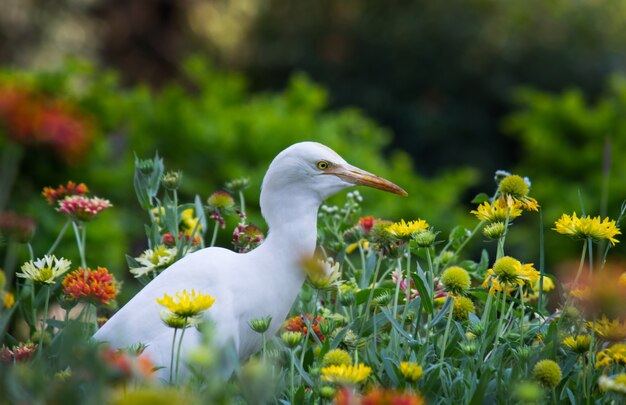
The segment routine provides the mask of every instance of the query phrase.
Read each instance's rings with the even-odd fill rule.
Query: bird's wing
[[[220,248],[206,248],[188,255],[175,263],[163,272],[147,285],[98,330],[94,336],[96,340],[109,342],[113,347],[123,347],[140,342],[149,345],[162,337],[169,328],[163,324],[160,318],[160,313],[163,308],[155,301],[166,293],[170,295],[185,289],[189,292],[193,289],[204,294],[209,294],[216,298],[215,305],[207,312],[216,323],[220,330],[222,325],[225,329],[230,329],[229,318],[234,316],[232,310],[232,298],[229,277],[233,278],[233,263],[238,255],[232,251]]]

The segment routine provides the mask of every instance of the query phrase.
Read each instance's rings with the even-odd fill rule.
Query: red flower
[[[50,99],[27,89],[22,89],[11,87],[0,88],[0,123],[6,130],[7,135],[16,142],[25,145],[38,145],[51,146],[61,157],[70,162],[83,156],[91,137],[91,124],[87,118],[83,116],[71,105],[56,99]]]
[[[161,242],[168,247],[172,247],[176,246],[176,240],[171,233],[168,232],[163,235]],[[199,246],[202,240],[200,235],[195,235],[192,241],[192,246]],[[178,239],[182,239],[184,238],[186,242],[189,242],[190,235],[186,234],[182,232],[179,232]]]
[[[76,300],[86,300],[99,302],[106,305],[117,296],[118,292],[115,278],[110,274],[106,268],[100,267],[94,271],[89,268],[85,269],[79,267],[77,270],[67,275],[62,283],[65,294]]]
[[[320,316],[317,316],[312,322],[312,315],[307,313],[304,317],[303,315],[293,317],[286,320],[284,324],[284,328],[286,331],[299,332],[306,336],[308,331],[308,328],[304,320],[305,316],[311,326],[313,331],[321,342],[324,342],[325,338],[322,333],[319,324],[324,319]],[[311,334],[311,339],[314,339],[312,335]]]
[[[22,216],[12,212],[7,212],[3,213],[0,213],[0,232],[6,239],[13,239],[19,242],[26,242],[30,240],[33,234],[35,227],[35,223],[31,218]]]
[[[17,346],[13,346],[12,350],[7,347],[3,346],[0,350],[0,361],[6,363],[10,363],[24,361],[28,360],[32,357],[36,350],[37,345],[33,343],[21,343]]]
[[[74,195],[63,198],[65,199],[59,201],[59,206],[57,210],[77,220],[85,221],[89,221],[95,218],[96,215],[108,208],[112,207],[110,201],[96,197],[91,198],[80,195]]]
[[[66,197],[76,195],[83,195],[88,193],[89,191],[88,187],[83,183],[76,184],[72,181],[68,181],[67,186],[61,185],[55,189],[51,187],[45,187],[42,194],[47,200],[50,205],[55,205],[58,201],[62,200]]]
[[[378,388],[373,389],[363,396],[359,396],[347,388],[342,388],[337,394],[335,398],[335,404],[338,405],[421,405],[425,404],[424,399],[418,394],[393,390]]]
[[[358,223],[366,234],[370,232],[374,225],[375,224],[375,220],[373,216],[367,216],[359,219]]]

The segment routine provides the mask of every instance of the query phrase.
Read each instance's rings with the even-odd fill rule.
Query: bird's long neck
[[[305,192],[294,186],[293,190],[283,189],[278,193],[274,193],[270,190],[264,189],[261,198],[261,206],[264,216],[269,227],[269,234],[263,245],[267,248],[279,253],[284,260],[291,262],[300,261],[303,257],[312,256],[315,250],[317,235],[317,214],[321,199],[317,193]]]

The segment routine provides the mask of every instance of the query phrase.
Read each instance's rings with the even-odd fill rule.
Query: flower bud
[[[284,332],[281,336],[281,339],[286,346],[290,349],[293,349],[299,345],[302,340],[302,334],[299,332],[286,331],[288,332]]]
[[[271,323],[272,318],[271,316],[268,316],[264,317],[252,320],[249,323],[249,327],[250,325],[251,329],[260,334],[261,334],[265,333],[268,329]]]
[[[182,172],[178,171],[170,171],[162,175],[161,183],[166,189],[171,190],[177,190],[182,182]]]
[[[248,178],[238,178],[240,179],[235,179],[230,181],[225,184],[226,189],[234,193],[245,190],[247,188],[248,188],[250,183]]]
[[[208,205],[212,208],[218,210],[227,210],[232,208],[235,203],[234,199],[231,194],[225,191],[216,191],[209,196],[207,200]]]
[[[425,247],[423,248],[429,247],[433,244],[436,238],[436,234],[430,230],[425,230],[427,231],[420,232],[414,235],[413,234],[413,239],[419,248],[420,247]]]

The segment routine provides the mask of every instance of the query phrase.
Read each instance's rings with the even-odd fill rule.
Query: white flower
[[[611,391],[626,394],[626,374],[619,374],[614,378],[608,377],[604,375],[600,376],[598,380],[598,384],[602,391]]]
[[[335,263],[331,257],[325,260],[315,259],[311,259],[303,261],[304,268],[308,275],[310,283],[316,288],[323,289],[336,285],[338,280],[341,275],[340,268],[340,263]]]
[[[177,248],[168,248],[165,246],[160,246],[155,249],[149,249],[143,252],[135,261],[141,265],[141,267],[131,268],[130,272],[137,278],[157,270],[166,268],[174,262],[177,252]]]
[[[19,277],[29,279],[39,283],[52,284],[62,275],[69,270],[72,261],[62,258],[57,259],[54,255],[46,255],[42,258],[37,260],[24,263],[21,268],[22,273],[15,273]]]

